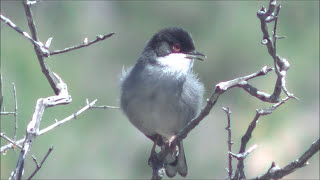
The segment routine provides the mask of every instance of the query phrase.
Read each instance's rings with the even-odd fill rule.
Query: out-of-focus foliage
[[[192,34],[197,50],[207,55],[207,61],[196,63],[195,70],[206,87],[208,97],[216,83],[255,72],[265,65],[272,66],[273,61],[261,43],[262,35],[256,12],[267,1],[163,1],[41,1],[32,7],[38,33],[41,41],[45,42],[49,37],[53,37],[50,49],[55,50],[82,43],[85,37],[92,41],[97,34],[117,33],[113,37],[89,47],[45,59],[51,69],[62,77],[67,84],[73,99],[72,104],[47,109],[40,127],[45,127],[57,119],[61,119],[74,112],[85,104],[86,98],[98,100],[98,104],[119,105],[119,78],[123,67],[127,67],[134,64],[148,39],[159,29],[170,26],[179,26],[189,30]],[[290,61],[291,65],[287,78],[288,89],[298,97],[300,101],[292,100],[282,106],[271,115],[261,118],[249,144],[258,144],[259,148],[248,157],[245,164],[248,177],[253,177],[267,171],[273,160],[281,167],[300,156],[319,136],[319,1],[283,1],[278,24],[278,34],[288,38],[278,41],[277,52]],[[30,152],[40,160],[51,145],[56,146],[45,164],[35,177],[41,179],[76,178],[151,178],[151,171],[146,162],[153,143],[132,126],[120,110],[90,110],[76,119],[36,139]],[[261,102],[239,89],[233,89],[222,96],[210,115],[191,133],[184,142],[189,169],[188,178],[224,178],[228,175],[225,170],[227,166],[226,117],[221,107],[230,106],[232,113],[232,133],[234,142],[233,151],[238,151],[241,138],[253,117],[257,108],[268,107],[272,105]],[[19,123],[18,137],[22,138],[25,132],[25,128],[32,114],[37,98],[54,95],[39,66],[31,43],[1,22],[1,69],[3,76],[4,104],[7,110],[13,110],[12,81],[16,84],[19,107],[18,119]],[[9,18],[21,28],[29,32],[21,1],[1,1],[1,14]],[[292,179],[319,178],[319,153],[309,161],[310,165],[293,173],[286,177]],[[19,149],[1,156],[1,178],[7,178],[16,165]],[[272,74],[258,78],[251,82],[263,91],[272,92],[276,76]],[[1,132],[5,132],[8,136],[12,136],[14,124],[12,117],[1,117]],[[35,167],[30,156],[26,162],[25,174],[26,178]],[[7,143],[1,140],[1,146]]]

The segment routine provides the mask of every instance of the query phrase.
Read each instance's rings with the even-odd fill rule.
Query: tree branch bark
[[[279,168],[274,162],[271,167],[268,171],[268,172],[262,175],[255,178],[257,180],[280,179],[289,174],[293,172],[297,169],[305,166],[309,164],[308,163],[307,161],[316,153],[320,150],[320,139],[316,140],[318,141],[313,142],[311,146],[296,160],[293,161],[284,167],[283,168]]]

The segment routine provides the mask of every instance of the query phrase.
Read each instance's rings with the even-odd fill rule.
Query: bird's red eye
[[[173,51],[178,52],[181,50],[180,44],[174,44],[172,47]]]

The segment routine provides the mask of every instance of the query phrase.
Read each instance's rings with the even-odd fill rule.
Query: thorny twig
[[[30,122],[27,127],[26,133],[26,137],[5,146],[1,147],[1,152],[3,152],[10,148],[14,147],[14,144],[18,144],[23,143],[19,158],[17,163],[16,168],[11,174],[10,179],[21,179],[23,173],[24,167],[24,161],[27,155],[31,148],[33,140],[42,133],[44,133],[65,122],[70,120],[69,116],[64,122],[57,122],[41,132],[39,132],[39,127],[45,108],[53,106],[67,104],[71,102],[71,97],[68,93],[67,86],[58,75],[52,72],[49,67],[46,63],[44,59],[50,55],[48,49],[53,38],[48,39],[44,46],[38,38],[37,33],[33,19],[32,12],[30,6],[36,3],[38,1],[23,0],[23,4],[29,28],[31,33],[31,38],[27,33],[23,31],[13,23],[7,18],[1,15],[1,21],[5,22],[7,25],[15,30],[33,43],[35,52],[42,70],[48,81],[56,96],[52,96],[47,98],[42,98],[38,99],[36,104],[34,113]],[[72,50],[77,49],[88,46],[97,42],[105,39],[113,35],[115,33],[111,33],[103,36],[101,35],[97,36],[97,39],[88,43],[85,41],[83,45],[77,46],[70,48],[65,49],[61,51],[56,51],[52,54],[59,54],[71,51]],[[1,112],[1,115],[12,114],[9,112]],[[73,114],[73,118],[75,118],[77,114]],[[16,132],[14,136],[14,139],[16,139]],[[16,116],[16,110],[15,113]]]
[[[20,148],[21,150],[22,148],[18,143],[13,140],[12,141],[9,137],[5,136],[5,134],[4,133],[0,133],[0,137],[1,137],[5,139],[9,142],[16,147]]]
[[[39,63],[43,73],[47,79],[51,87],[56,95],[58,95],[60,92],[58,85],[58,81],[55,77],[53,73],[50,69],[48,65],[46,64],[45,57],[47,57],[48,56],[43,54],[43,49],[47,49],[46,48],[42,48],[42,49],[37,46],[34,46],[34,49],[37,56],[38,60]],[[27,19],[28,24],[32,37],[35,41],[39,41],[38,38],[37,33],[33,19],[33,17],[30,5],[28,0],[23,0],[23,4],[25,11],[25,12]]]
[[[121,107],[112,106],[108,106],[104,105],[100,106],[91,105],[88,100],[87,98],[86,100],[86,104],[89,105],[90,110],[91,109],[118,109]]]
[[[231,179],[233,175],[232,162],[232,155],[230,153],[232,152],[232,148],[233,142],[231,140],[231,116],[230,118],[231,112],[229,107],[225,108],[224,106],[223,109],[225,112],[227,116],[227,127],[225,129],[227,130],[228,134],[228,138],[227,142],[228,146],[228,168],[226,168],[227,170],[229,179]]]
[[[39,135],[41,135],[48,132],[49,131],[69,121],[73,119],[76,119],[80,114],[89,109],[90,109],[90,106],[93,106],[97,101],[97,99],[93,101],[82,108],[76,112],[60,121],[56,120],[56,122],[49,126],[39,131]]]
[[[72,100],[70,94],[69,96],[67,86],[57,74],[53,73],[56,79],[57,79],[59,90],[59,94],[56,96],[46,97],[48,98],[42,98],[38,99],[35,108],[33,115],[30,122],[28,123],[26,131],[26,135],[25,140],[22,146],[22,149],[20,153],[16,167],[16,168],[11,175],[10,179],[21,179],[22,177],[23,172],[24,168],[24,161],[30,150],[34,139],[38,136],[40,124],[43,115],[46,108],[54,106],[59,105],[69,104]]]
[[[270,114],[280,106],[289,100],[292,97],[287,97],[283,99],[278,103],[277,103],[270,107],[265,109],[258,109],[256,110],[256,114],[253,120],[250,124],[246,132],[243,136],[241,140],[241,143],[239,152],[240,156],[246,155],[248,155],[245,150],[248,143],[252,136],[252,132],[253,132],[260,117],[261,116],[267,115]],[[245,179],[244,166],[244,160],[245,156],[244,157],[244,158],[239,159],[236,172],[233,179],[237,180],[241,179]]]
[[[4,110],[0,111],[0,116],[9,115],[14,115],[15,126],[14,129],[14,140],[16,139],[16,135],[17,127],[18,126],[17,123],[17,111],[18,109],[17,104],[16,89],[14,83],[12,83],[13,87],[13,95],[15,104],[14,105],[14,111],[12,112],[6,112],[4,106],[3,109]],[[2,86],[1,87],[2,89]]]
[[[15,104],[14,111],[14,119],[15,123],[14,132],[14,136],[13,140],[16,141],[17,131],[18,126],[17,117],[18,106],[16,92],[16,88],[14,83],[12,83],[13,87],[13,92]]]
[[[269,54],[273,57],[275,65],[274,65],[276,73],[278,78],[275,84],[274,92],[270,95],[266,93],[260,91],[248,83],[248,80],[259,76],[264,75],[271,71],[274,68],[270,68],[264,67],[259,71],[250,75],[243,77],[237,78],[233,80],[224,82],[217,84],[215,89],[211,96],[207,101],[207,105],[203,109],[197,117],[192,120],[177,134],[175,139],[171,142],[171,146],[175,146],[177,141],[179,141],[185,138],[189,132],[197,126],[201,120],[205,118],[209,113],[218,100],[219,96],[229,89],[235,87],[241,87],[251,95],[263,101],[267,102],[281,104],[285,102],[280,99],[281,90],[283,90],[288,97],[288,99],[293,98],[298,99],[292,94],[288,93],[286,86],[285,75],[290,66],[289,62],[275,53],[276,52],[271,39],[268,32],[267,23],[274,21],[278,18],[280,7],[275,0],[270,0],[269,7],[267,11],[264,7],[259,10],[257,14],[261,22],[261,29],[263,33],[263,39],[262,43],[267,45],[268,50]],[[151,161],[151,165],[156,165],[163,162],[164,158],[169,152],[169,147],[161,151],[157,154],[157,158],[153,158],[153,161]],[[238,167],[235,176],[238,177],[241,172],[240,177],[245,177],[243,171],[243,160],[239,160]],[[242,143],[242,146],[239,153],[244,153],[245,149],[246,143]],[[153,175],[160,169],[153,168]],[[256,118],[258,119],[260,115],[265,115],[264,112],[261,114],[257,113]],[[277,9],[276,14],[274,14],[274,9]],[[274,32],[274,37],[277,37],[275,33]],[[254,119],[254,123],[254,127],[256,122]],[[281,73],[277,73],[278,70]],[[275,29],[277,24],[275,24]]]
[[[2,111],[1,113],[0,111],[0,115],[11,115],[16,113],[14,112],[8,112]]]
[[[308,163],[307,161],[316,153],[320,150],[320,139],[316,140],[318,141],[313,142],[309,149],[304,152],[298,159],[290,163],[284,167],[282,168],[280,168],[273,162],[269,170],[264,174],[255,178],[257,180],[276,179],[280,179],[289,174],[293,172],[297,169],[305,166],[309,164]]]
[[[180,141],[186,137],[190,131],[196,127],[210,112],[213,107],[216,103],[220,95],[224,93],[228,90],[235,87],[240,87],[245,89],[246,88],[248,84],[248,80],[261,76],[265,75],[272,70],[272,68],[268,68],[265,66],[259,71],[249,75],[242,77],[237,78],[229,81],[223,82],[217,84],[214,91],[208,100],[206,106],[202,109],[199,115],[188,123],[180,132],[176,134],[175,138],[170,142],[171,147],[172,147],[176,146],[178,141]],[[163,150],[156,154],[155,158],[151,159],[150,163],[153,168],[153,172],[152,174],[156,174],[158,173],[159,175],[158,177],[152,176],[156,179],[160,179],[162,178],[158,172],[161,172],[161,166],[158,166],[164,163],[164,159],[169,152],[170,148],[168,144]],[[266,94],[256,90],[250,90],[250,94],[255,97],[259,99],[261,99]],[[158,168],[154,168],[155,167],[160,167]],[[263,98],[266,99],[268,98]]]
[[[40,163],[41,164],[38,164],[36,159],[33,155],[32,157],[36,165],[36,169],[34,171],[28,178],[28,180],[31,180],[35,174],[39,171],[43,164],[46,160],[49,155],[52,151],[54,147],[55,146],[51,146],[46,154]]]
[[[92,106],[98,101],[96,100],[94,100],[71,115],[59,121],[57,120],[51,125],[41,130],[40,129],[37,135],[39,136],[44,134],[63,124],[75,118],[74,114],[76,114],[76,116],[78,116],[87,110],[91,108],[89,107]],[[1,148],[1,153],[13,148],[15,146],[11,143],[6,145],[2,147]],[[15,142],[15,144],[19,145],[23,143],[25,140],[25,138],[24,138]]]
[[[278,37],[276,33],[277,32],[277,28],[278,16],[281,8],[281,4],[277,4],[276,0],[270,0],[269,7],[267,11],[263,6],[257,13],[257,15],[260,20],[262,33],[263,33],[263,37],[262,44],[266,45],[267,48],[269,53],[272,57],[274,61],[274,65],[275,71],[278,77],[277,82],[275,86],[274,91],[271,97],[272,99],[277,100],[282,90],[284,91],[286,95],[294,98],[297,99],[293,94],[289,93],[286,87],[286,82],[285,78],[286,74],[290,67],[289,61],[275,53],[276,52],[276,41]],[[270,37],[267,24],[274,21],[276,23],[274,23],[272,39]]]
[[[91,42],[86,42],[87,38],[83,43],[84,44],[82,44],[75,46],[63,49],[64,50],[56,50],[49,53],[50,56],[68,52],[74,50],[88,46],[89,46],[95,43],[106,39],[107,38],[108,38],[115,34],[115,33],[111,32],[113,33],[111,33],[104,35],[97,35],[95,40],[89,41]]]
[[[229,152],[230,155],[238,160],[243,160],[252,152],[259,146],[255,144],[246,151],[242,153],[236,154],[235,154],[231,152]]]
[[[38,41],[31,37],[30,36],[29,34],[21,29],[8,18],[4,17],[6,16],[0,15],[1,21],[2,21],[8,25],[10,27],[16,31],[31,42],[34,46],[39,48],[42,51],[40,51],[42,55],[46,56],[47,57],[49,53],[49,52],[45,47],[42,42]]]

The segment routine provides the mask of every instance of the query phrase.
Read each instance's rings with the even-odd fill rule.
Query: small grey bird
[[[190,34],[186,30],[176,27],[162,29],[148,41],[136,64],[127,72],[124,71],[121,80],[121,99],[120,97],[121,108],[133,125],[162,148],[169,139],[176,134],[190,121],[198,115],[204,91],[204,87],[192,70],[194,60],[203,60],[204,54],[195,51],[195,46]],[[178,148],[166,157],[164,165],[168,177],[174,177],[177,172],[184,177],[187,175],[187,166],[182,142],[178,142]]]

